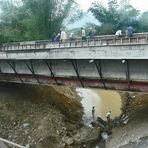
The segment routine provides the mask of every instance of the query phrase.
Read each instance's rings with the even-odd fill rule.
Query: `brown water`
[[[106,113],[109,111],[111,111],[111,117],[112,119],[120,115],[121,114],[121,110],[122,104],[121,97],[118,92],[114,91],[94,89],[89,89],[77,88],[78,95],[82,97],[82,101],[81,102],[84,108],[84,122],[88,123],[89,122],[92,120],[92,106],[95,106],[95,118],[99,116],[100,117],[105,120],[106,120]]]

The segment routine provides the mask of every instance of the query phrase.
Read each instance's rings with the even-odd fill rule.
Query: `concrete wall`
[[[0,59],[147,59],[148,57],[148,44],[135,44],[131,45],[119,45],[101,46],[83,47],[79,47],[75,48],[73,47],[69,48],[65,48],[47,49],[41,49],[29,50],[11,51],[0,52]]]
[[[101,60],[102,74],[104,79],[111,79],[122,80],[126,79],[126,74],[125,76],[126,69],[126,65],[122,64],[122,60]],[[138,80],[148,80],[148,71],[147,67],[148,63],[148,60],[129,60],[129,66],[130,78],[135,81]],[[52,60],[52,70],[55,76],[58,77],[77,77],[76,73],[70,60]],[[94,63],[95,62],[89,63],[89,60],[77,60],[77,66],[79,74],[82,77],[94,79],[97,78],[101,79],[97,71],[97,69]],[[50,70],[48,68],[44,61],[40,60],[34,60],[33,62],[32,60],[33,69],[35,74],[40,75],[51,76]],[[15,63],[12,63],[9,61],[12,65],[14,64],[15,70],[20,74],[32,74],[28,67],[26,65],[24,60],[20,60],[16,61],[12,61]],[[15,73],[14,71],[8,63],[4,60],[5,61],[0,61],[0,66],[2,74],[3,73]],[[30,61],[26,61],[30,68],[31,66]],[[50,63],[49,60],[48,63]]]
[[[148,70],[147,66],[148,64],[148,60],[131,60],[125,61],[125,63],[124,64],[122,60],[117,59],[113,60],[109,60],[105,59],[107,60],[101,60],[91,61],[91,63],[90,64],[90,60],[77,60],[77,68],[79,76],[83,79],[96,80],[96,79],[101,80],[101,79],[96,67],[95,62],[99,63],[100,61],[101,68],[100,66],[103,79],[106,80],[115,81],[113,80],[120,81],[127,81],[127,72],[129,72],[129,81],[133,81],[133,82],[137,81],[142,82],[148,82]],[[40,76],[52,77],[50,69],[49,69],[44,60],[31,60],[33,61],[27,60],[0,60],[0,64],[1,74],[5,75],[10,74],[28,75],[32,75],[34,74]],[[73,78],[78,79],[77,76],[76,72],[71,61],[72,60],[55,60],[49,61],[51,60],[46,60],[49,64],[55,77],[66,78]],[[127,61],[128,63],[128,68],[127,65]],[[34,71],[34,73],[31,72]],[[3,79],[2,76],[1,79]],[[32,62],[32,67],[31,65]]]

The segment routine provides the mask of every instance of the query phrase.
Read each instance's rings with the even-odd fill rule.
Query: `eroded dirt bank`
[[[98,138],[99,132],[99,128],[95,129],[96,128],[91,128],[84,126],[81,122],[83,111],[83,109],[80,103],[80,98],[76,95],[75,91],[69,88],[64,88],[62,87],[58,88],[56,87],[40,86],[20,84],[0,83],[0,137],[4,138],[22,145],[28,145],[32,148],[64,148],[69,147],[76,148],[83,147],[86,143],[86,146],[91,148],[91,144],[94,140]]]
[[[80,102],[82,100],[76,95],[75,89],[63,87],[55,87],[19,84],[4,83],[0,83],[0,137],[4,138],[22,145],[28,145],[32,148],[81,148],[85,147],[90,148],[94,148],[91,143],[98,141],[98,137],[100,130],[98,127],[92,128],[84,126],[81,121],[83,113],[83,108]],[[148,144],[148,115],[148,94],[143,93],[120,92],[121,97],[123,105],[122,110],[129,118],[128,124],[115,127],[112,131],[112,135],[110,135],[106,145],[107,148],[147,148]]]
[[[148,94],[144,93],[121,93],[123,101],[123,111],[129,116],[129,120],[128,124],[119,126],[113,129],[113,133],[109,138],[109,139],[106,145],[107,148],[148,148]]]

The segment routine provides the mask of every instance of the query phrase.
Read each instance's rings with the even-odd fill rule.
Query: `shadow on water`
[[[121,112],[122,103],[120,94],[118,92],[114,91],[103,90],[93,89],[88,89],[78,88],[75,90],[79,93],[78,94],[82,99],[82,101],[81,102],[84,108],[84,113],[83,120],[85,124],[89,124],[92,120],[92,106],[95,106],[95,120],[98,116],[100,117],[105,120],[106,120],[106,113],[109,111],[111,111],[111,118],[113,119],[118,116],[120,116]]]

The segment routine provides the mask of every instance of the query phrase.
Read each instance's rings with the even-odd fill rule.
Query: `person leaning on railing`
[[[120,37],[122,34],[122,30],[117,30],[115,34],[116,37]]]

